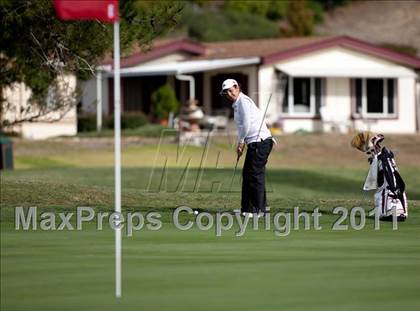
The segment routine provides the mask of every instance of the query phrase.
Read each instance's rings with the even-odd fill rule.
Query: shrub
[[[205,11],[197,13],[191,12],[186,12],[182,22],[187,26],[188,35],[191,37],[201,41],[219,41],[237,39],[274,38],[279,36],[279,31],[277,22],[272,21],[263,16],[257,15],[247,12],[243,12],[231,10],[221,12],[215,11]]]
[[[121,128],[124,129],[132,129],[137,128],[143,126],[148,123],[148,119],[146,115],[143,113],[139,112],[133,113],[135,112],[129,112],[131,113],[126,113],[122,114],[121,119]],[[106,118],[106,122],[104,122],[104,124],[106,123],[106,127],[110,129],[114,129],[114,116],[112,115],[107,117]]]
[[[140,112],[134,113],[126,113],[122,114],[121,119],[121,129],[133,129],[141,127],[148,124],[148,119],[146,115]],[[77,124],[78,132],[85,132],[96,131],[96,115],[92,114],[87,115],[79,115]],[[104,116],[102,121],[103,123],[102,129],[114,129],[114,115],[109,116]]]
[[[77,131],[80,132],[87,132],[96,130],[96,115],[79,115],[77,121]]]
[[[176,131],[172,129],[168,129],[168,128],[159,124],[148,124],[140,128],[129,130],[125,130],[123,133],[124,136],[131,136],[152,137],[161,137],[161,135],[164,135],[164,137],[171,137],[176,136]]]
[[[293,1],[289,2],[288,8],[287,17],[288,22],[292,29],[291,29],[290,33],[286,33],[286,35],[293,36],[308,36],[312,34],[314,30],[314,12],[310,9],[305,1],[301,0],[297,1]]]
[[[412,56],[416,56],[417,52],[418,52],[416,48],[412,46],[408,45],[397,44],[389,43],[384,43],[380,45],[382,46],[400,53],[407,54]]]
[[[152,93],[151,98],[153,108],[156,115],[159,119],[163,120],[168,118],[170,112],[174,112],[174,113],[178,112],[180,105],[179,101],[177,100],[175,92],[171,86],[167,83],[158,89]]]
[[[287,11],[287,1],[269,0],[252,0],[244,1],[230,0],[226,0],[223,5],[224,11],[233,11],[241,13],[246,13],[259,16],[264,17],[270,20],[275,21],[285,16]]]
[[[164,137],[173,137],[177,135],[176,131],[172,129],[168,129],[168,128],[158,124],[147,124],[143,126],[135,129],[123,129],[120,134],[124,137],[130,137],[134,136],[141,137],[160,137],[164,134]],[[105,129],[99,133],[95,131],[78,133],[78,137],[114,137],[114,132],[110,129]],[[168,130],[163,133],[161,132],[164,130]]]

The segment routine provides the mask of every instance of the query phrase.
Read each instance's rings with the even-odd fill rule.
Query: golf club
[[[231,180],[229,190],[229,194],[231,191],[231,189],[233,184],[234,178],[236,174],[237,169],[240,157],[238,154],[237,157],[236,162],[233,175]]]

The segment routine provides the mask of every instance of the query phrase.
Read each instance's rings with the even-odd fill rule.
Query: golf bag
[[[372,155],[371,162],[371,168],[369,172],[368,177],[365,183],[364,189],[369,190],[373,188],[367,184],[374,182],[374,176],[372,180],[372,170],[377,170],[377,178],[376,187],[377,189],[374,195],[374,199],[375,207],[380,216],[380,219],[385,220],[392,220],[393,209],[395,209],[396,215],[398,221],[404,221],[408,215],[408,208],[407,199],[405,191],[405,184],[399,172],[392,152],[385,147],[383,147],[379,153]]]

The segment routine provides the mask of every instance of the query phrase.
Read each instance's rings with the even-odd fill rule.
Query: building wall
[[[72,136],[77,134],[77,112],[75,104],[73,107],[66,112],[52,112],[37,119],[36,122],[25,122],[19,123],[10,129],[20,134],[23,138],[32,139],[42,139],[59,136]],[[5,111],[2,117],[11,121],[21,119],[25,117],[20,108],[25,108],[29,104],[28,101],[31,95],[31,90],[23,83],[17,83],[10,87],[6,88],[4,91],[4,95],[7,101],[11,103],[11,107]],[[66,89],[63,89],[63,92],[74,92],[76,85],[76,76],[68,75],[63,78],[63,84],[66,84]],[[59,116],[64,113],[64,116],[58,120]],[[59,121],[49,122],[56,119]]]
[[[76,108],[72,108],[66,115],[64,118],[59,121],[52,123],[40,122],[30,123],[26,122],[21,125],[20,130],[23,137],[29,139],[43,139],[60,136],[73,136],[77,134],[77,117]]]
[[[91,80],[85,81],[80,82],[80,86],[82,91],[82,95],[81,99],[82,107],[83,112],[89,113],[96,114],[97,104],[97,78],[93,77]],[[101,78],[102,94],[102,114],[107,116],[108,112],[108,105],[109,107],[108,98],[108,79],[102,74]]]
[[[326,84],[325,89],[323,105],[321,109],[321,118],[323,122],[321,130],[326,132],[336,130],[344,133],[348,131],[351,126],[350,119],[351,121],[352,108],[351,97],[350,78],[338,78],[330,77],[325,79]]]
[[[185,53],[179,52],[177,53],[175,53],[168,55],[152,60],[142,63],[141,64],[142,66],[145,65],[161,64],[166,63],[176,62],[185,60],[189,55]]]
[[[283,132],[288,133],[292,133],[298,131],[316,132],[322,131],[322,124],[321,120],[311,119],[284,119],[283,122]]]
[[[7,120],[11,121],[17,119],[21,119],[22,115],[22,112],[20,108],[26,107],[28,101],[31,95],[31,90],[23,83],[14,83],[13,85],[4,89],[3,92],[6,101],[10,103],[10,107],[6,108],[2,107],[2,114],[1,116],[2,120]]]
[[[260,66],[258,73],[258,82],[259,88],[258,98],[259,106],[262,111],[266,112],[266,119],[268,123],[272,124],[279,121],[281,113],[281,101],[283,97],[283,94],[276,85],[275,69],[274,66],[268,65]]]
[[[412,69],[394,63],[381,58],[372,56],[368,54],[355,51],[348,48],[338,47],[332,47],[293,57],[274,64],[284,71],[297,76],[307,76],[308,72],[315,73],[321,77],[323,73],[328,72],[329,76],[344,77],[358,77],[362,74],[367,77],[378,77],[382,78],[389,77],[401,76],[414,77]]]
[[[350,119],[351,113],[351,101],[350,78],[326,78],[326,90],[325,97],[324,101],[325,107],[332,115],[345,115],[347,120]]]

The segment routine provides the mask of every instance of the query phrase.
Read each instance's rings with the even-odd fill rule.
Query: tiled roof
[[[308,53],[322,49],[338,46],[356,50],[356,51],[378,57],[417,69],[420,69],[420,58],[400,53],[363,41],[350,37],[345,36],[325,37],[307,37],[285,38],[262,39],[230,41],[206,43],[199,43],[186,38],[180,39],[160,39],[153,42],[151,50],[146,52],[141,51],[140,47],[135,47],[130,55],[121,58],[121,67],[130,67],[176,52],[185,52],[188,60],[204,60],[234,58],[241,57],[245,58],[254,57],[260,57],[262,64],[274,63],[287,58]],[[112,64],[112,59],[108,56],[104,64]]]
[[[267,39],[245,40],[231,41],[208,43],[203,44],[206,48],[205,54],[194,58],[199,59],[225,58],[242,57],[263,57],[279,52],[301,47],[310,44],[323,41],[329,37],[298,37],[296,38],[281,38]]]

